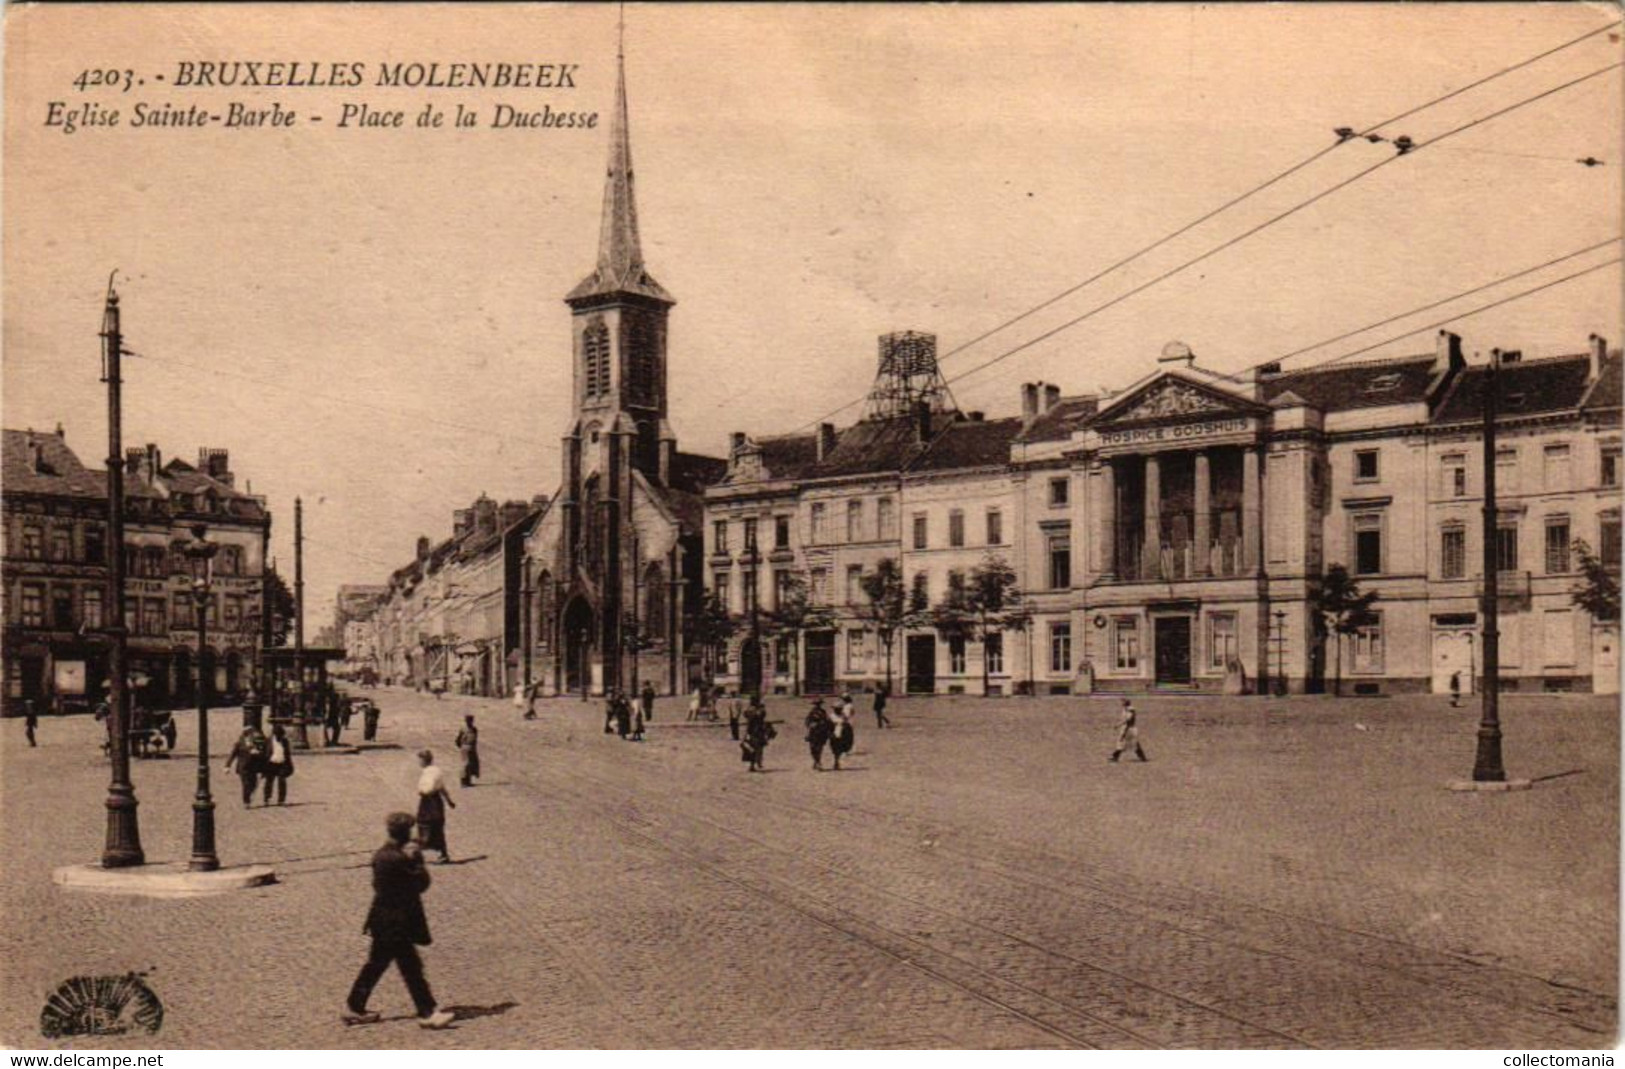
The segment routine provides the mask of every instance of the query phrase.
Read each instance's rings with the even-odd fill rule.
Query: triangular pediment
[[[1096,427],[1131,423],[1136,424],[1166,420],[1258,415],[1268,410],[1250,398],[1176,374],[1165,372],[1138,388],[1126,393],[1103,409],[1090,423]]]

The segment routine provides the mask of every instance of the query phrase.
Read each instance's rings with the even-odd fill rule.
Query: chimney
[[[498,505],[494,500],[483,494],[473,505],[474,520],[477,533],[485,537],[498,531]]]
[[[467,509],[454,510],[453,538],[460,538],[466,535],[472,529],[472,519],[471,510]]]
[[[1607,344],[1605,338],[1593,332],[1588,339],[1589,344],[1588,349],[1589,359],[1588,382],[1595,382],[1599,377],[1607,357]]]
[[[430,539],[424,535],[420,535],[417,540],[416,547],[416,553],[417,559],[421,561],[426,559],[429,555],[431,544]]]
[[[229,487],[234,486],[234,478],[229,469],[229,450],[210,448],[199,448],[198,470]]]
[[[1459,370],[1465,363],[1459,335],[1442,329],[1437,333],[1436,352],[1434,371],[1440,373],[1450,370]]]
[[[61,421],[57,421],[55,433],[58,438],[65,440],[65,430]]]
[[[1060,398],[1060,386],[1053,384],[1044,384],[1041,411],[1046,414],[1056,407]]]
[[[145,452],[141,447],[125,447],[125,472],[127,476],[134,477],[139,476]]]
[[[731,433],[730,438],[730,453],[736,453],[744,448],[746,440],[746,434],[741,431],[736,431]]]
[[[1021,406],[1023,425],[1028,426],[1036,419],[1039,413],[1039,401],[1040,383],[1023,383],[1021,387]]]
[[[532,510],[541,510],[547,507],[550,498],[545,494],[538,494],[533,496],[529,503]]]
[[[923,444],[929,441],[932,433],[932,414],[930,403],[923,400],[915,401],[913,412],[917,442]]]
[[[817,428],[815,457],[817,461],[822,462],[834,451],[837,439],[834,424],[821,422]]]
[[[1279,377],[1282,373],[1281,363],[1277,361],[1259,365],[1255,370],[1255,381],[1262,382]]]

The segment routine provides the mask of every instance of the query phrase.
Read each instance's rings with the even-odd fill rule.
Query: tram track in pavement
[[[813,894],[786,876],[742,875],[732,869],[761,865],[761,856],[738,864],[708,859],[700,849],[673,841],[670,809],[653,822],[637,813],[636,795],[623,784],[578,770],[549,767],[544,774],[519,774],[514,777],[538,795],[576,802],[590,796],[602,804],[610,792],[620,796],[614,805],[585,805],[595,818],[713,878],[837,932],[867,948],[1079,1047],[1169,1045],[1133,1022],[1151,1021],[1180,1033],[1192,1046],[1314,1047],[1303,1037],[1263,1025],[1149,982],[1037,944],[1017,934],[845,874],[687,809],[680,818],[777,860],[817,869],[820,878],[842,884],[822,895]],[[1026,970],[1079,983],[1063,993],[1042,989],[1030,978],[1011,977],[1011,966],[985,965],[915,934],[835,903],[835,894],[851,895],[854,884],[982,936],[982,957],[1023,957]],[[545,778],[589,785],[591,791],[577,792],[544,783]],[[1094,1010],[1077,1004],[1082,992],[1092,988],[1099,992]]]
[[[1618,1001],[1604,994],[1505,965],[1490,965],[1446,951],[1433,950],[1386,935],[1286,911],[1221,893],[1182,886],[1171,887],[1092,863],[1088,867],[1142,884],[1151,883],[1160,897],[1177,896],[1186,908],[1151,908],[1097,877],[1074,880],[1070,885],[1041,877],[990,857],[995,852],[1008,853],[1008,845],[983,834],[956,827],[956,836],[976,842],[975,849],[963,849],[933,841],[932,852],[956,858],[961,864],[1025,885],[1045,895],[1062,895],[1096,908],[1104,908],[1250,953],[1269,954],[1312,966],[1324,962],[1269,946],[1271,931],[1248,930],[1235,924],[1235,913],[1255,915],[1274,930],[1278,944],[1280,926],[1309,928],[1343,944],[1326,955],[1356,968],[1381,970],[1412,983],[1460,997],[1490,1001],[1602,1037],[1612,1036]],[[933,830],[930,821],[843,802],[843,812],[866,822],[892,824],[918,840]],[[762,796],[759,803],[814,817],[827,816],[814,808],[778,797]],[[1022,850],[1036,859],[1076,867],[1078,861],[1026,844]],[[1192,916],[1224,928],[1220,936],[1187,923]],[[1213,906],[1230,916],[1221,923],[1208,918]],[[1405,964],[1378,958],[1385,950],[1403,957]],[[1506,992],[1510,985],[1526,997],[1516,998]],[[1091,895],[1079,894],[1078,883],[1087,884]]]

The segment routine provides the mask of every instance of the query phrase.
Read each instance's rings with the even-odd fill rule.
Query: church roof
[[[675,300],[648,272],[643,262],[636,209],[625,83],[624,57],[618,55],[616,93],[611,119],[610,141],[597,264],[593,272],[569,293],[566,300],[571,302],[604,296],[635,295],[670,304]]]

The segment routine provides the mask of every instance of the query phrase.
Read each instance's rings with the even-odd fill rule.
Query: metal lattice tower
[[[920,402],[926,403],[932,412],[943,413],[958,411],[953,397],[938,367],[935,334],[904,330],[880,336],[877,374],[866,404],[865,419],[886,419],[911,415]]]

